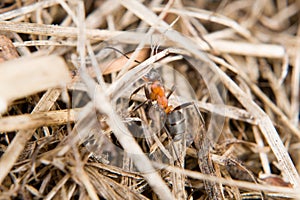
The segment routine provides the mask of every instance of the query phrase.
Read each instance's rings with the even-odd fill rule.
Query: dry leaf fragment
[[[280,176],[274,175],[270,175],[266,177],[261,177],[260,180],[263,184],[264,183],[271,185],[277,186],[290,187],[291,189],[292,185],[292,184],[288,182],[285,182]]]
[[[15,47],[10,39],[3,35],[0,35],[0,63],[1,63],[8,60],[14,59],[18,57],[20,57],[19,56]]]
[[[130,57],[132,56],[133,52],[129,52],[131,53],[125,54],[128,57],[123,56],[120,57],[115,60],[108,65],[101,65],[100,67],[102,70],[104,75],[105,74],[109,74],[111,73],[120,71],[129,59],[127,57],[131,58]],[[149,48],[145,48],[141,50],[140,51],[135,60],[141,62],[145,60],[149,55]],[[136,66],[139,63],[133,62],[129,67],[128,69],[132,69],[131,68]]]

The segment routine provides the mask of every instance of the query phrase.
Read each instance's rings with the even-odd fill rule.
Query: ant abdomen
[[[173,138],[174,141],[180,141],[184,135],[184,134],[186,130],[185,119],[183,113],[177,110],[175,110],[171,112],[167,115],[166,121],[165,123],[168,130],[170,134]]]

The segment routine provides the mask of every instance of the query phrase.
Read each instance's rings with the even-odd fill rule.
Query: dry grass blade
[[[292,82],[291,87],[292,87],[291,106],[293,112],[292,115],[292,120],[293,120],[296,127],[299,122],[299,114],[300,106],[299,101],[300,79],[300,75],[299,77],[300,71],[300,48],[298,44],[298,50],[295,59],[293,71],[292,76]]]
[[[37,113],[27,114],[15,116],[5,117],[0,119],[0,132],[9,132],[19,130],[23,130],[35,128],[38,128],[42,126],[61,125],[66,124],[69,122],[74,122],[80,110],[76,109],[72,109],[70,110],[66,110],[54,111]],[[14,126],[19,123],[18,127]]]
[[[58,191],[66,182],[70,177],[68,176],[70,175],[65,175],[57,184],[47,195],[47,196],[44,197],[44,199],[49,200],[53,198],[54,196]]]
[[[46,56],[44,57],[26,57],[17,59],[0,64],[0,73],[2,74],[2,78],[0,80],[0,91],[1,95],[0,97],[2,102],[6,102],[6,104],[11,101],[16,99],[45,90],[49,88],[58,87],[65,85],[69,82],[70,78],[65,62],[60,57],[56,56]],[[51,71],[48,66],[44,63],[52,63]]]
[[[272,44],[257,44],[242,42],[235,42],[228,40],[218,40],[210,39],[208,35],[207,39],[208,41],[216,52],[225,53],[232,53],[240,55],[248,55],[260,57],[281,58],[285,55],[285,51],[283,47],[278,45]],[[49,25],[44,25],[29,23],[15,23],[3,21],[4,22],[0,21],[0,29],[7,31],[14,31],[20,33],[34,34],[41,35],[61,37],[70,37],[77,38],[76,29],[71,27],[64,27]],[[124,43],[134,44],[138,44],[143,39],[147,45],[151,45],[151,40],[145,40],[145,35],[145,33],[141,33],[120,31],[112,31],[92,29],[87,29],[87,38],[94,41],[105,40],[115,36],[121,36],[117,37],[117,41]],[[48,45],[63,45],[74,46],[74,44],[66,41],[54,43],[49,40]],[[211,50],[206,44],[202,42],[200,46],[201,46],[203,50]],[[162,42],[161,45],[164,46],[168,46],[172,44],[172,42]],[[42,41],[36,41],[36,45],[39,45],[39,42],[43,44]],[[27,45],[31,44],[28,40]],[[44,42],[44,46],[48,43]]]
[[[206,10],[203,10],[195,8],[188,8],[187,10],[175,9],[169,9],[168,12],[186,16],[193,17],[217,23],[230,27],[242,36],[248,39],[251,38],[251,35],[249,31],[234,21],[221,15],[219,15],[216,13],[211,12]],[[163,9],[159,8],[155,8],[153,9],[157,11],[157,10],[161,11]]]
[[[50,7],[56,4],[58,4],[57,0],[45,0],[47,1],[39,2],[35,3],[28,6],[25,6],[19,9],[13,10],[9,12],[6,12],[2,14],[0,14],[0,21],[2,21],[9,20],[9,19],[17,17],[21,15],[25,15],[26,14],[37,10],[38,9]]]

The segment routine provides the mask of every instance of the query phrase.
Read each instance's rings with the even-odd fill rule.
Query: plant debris
[[[251,0],[237,1],[175,1],[95,0],[77,1],[55,0],[34,1],[30,0],[18,1],[4,0],[0,6],[0,199],[296,199],[300,198],[299,160],[300,116],[299,112],[300,54],[299,1],[255,1]]]

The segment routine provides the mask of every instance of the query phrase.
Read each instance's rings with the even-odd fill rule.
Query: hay
[[[0,199],[125,199],[261,199],[300,198],[299,189],[299,97],[300,76],[299,5],[298,1],[183,1],[133,1],[129,0],[85,1],[48,0],[36,2],[30,0],[13,2],[8,0],[0,4],[0,156]],[[172,112],[162,110],[159,99],[150,92],[151,78],[154,69],[159,72],[166,95],[174,89],[167,100]],[[172,127],[179,127],[181,118],[175,121],[177,125],[166,123],[176,111],[183,115],[185,125],[184,134],[172,131]]]

